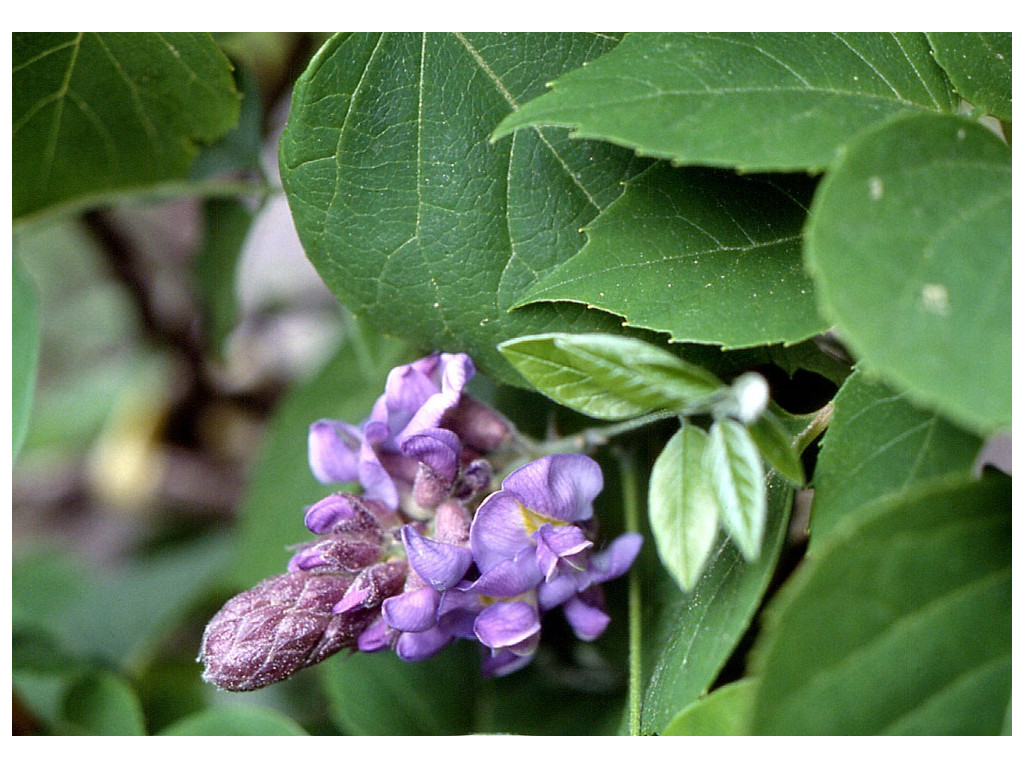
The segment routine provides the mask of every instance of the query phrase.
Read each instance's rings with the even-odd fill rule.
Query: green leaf
[[[544,276],[521,297],[517,307],[536,302],[564,301],[579,303],[623,316],[627,325],[669,333],[673,341],[719,344],[728,348],[801,341],[828,327],[817,314],[812,283],[802,269],[801,236],[814,183],[807,177],[740,176],[712,169],[678,169],[659,163],[628,184],[625,193],[585,228],[588,242],[579,253]]]
[[[274,711],[247,706],[234,705],[208,709],[182,719],[164,729],[159,735],[166,736],[300,736],[307,735],[306,731],[291,719]]]
[[[532,130],[493,146],[487,134],[515,106],[543,90],[545,82],[615,46],[617,38],[592,34],[356,34],[332,39],[320,50],[296,85],[288,124],[281,142],[281,177],[305,251],[328,286],[350,310],[386,333],[392,333],[422,347],[468,352],[481,370],[522,386],[522,381],[494,347],[508,338],[546,331],[621,330],[612,318],[577,307],[533,307],[510,315],[507,311],[539,277],[580,249],[585,238],[579,229],[621,195],[622,183],[647,164],[632,153],[606,144],[574,142],[560,130]]]
[[[760,679],[752,721],[755,734],[998,734],[1002,728],[1010,690],[1011,652],[1011,549],[1010,480],[992,474],[978,483],[955,476],[912,486],[903,494],[874,504],[871,516],[845,527],[818,556],[806,562],[769,609],[769,623],[755,648],[755,668]]]
[[[143,711],[135,692],[128,683],[118,676],[108,672],[97,672],[78,681],[66,692],[57,731],[63,735],[104,735],[109,736],[142,735],[146,733]]]
[[[935,407],[957,423],[984,434],[1010,425],[1011,299],[1011,164],[1009,148],[981,125],[960,117],[929,115],[901,119],[860,137],[822,184],[814,200],[806,234],[806,260],[815,280],[823,314],[834,321],[841,337],[861,359],[861,366],[909,393],[920,404]]]
[[[745,678],[717,689],[707,696],[682,710],[660,734],[667,736],[738,736],[749,735],[749,720],[753,705],[756,688],[756,680]]]
[[[759,452],[745,426],[730,419],[720,419],[712,424],[703,460],[704,470],[708,475],[712,490],[719,506],[722,526],[739,548],[748,561],[756,560],[760,552],[767,511],[764,470]]]
[[[840,147],[863,129],[902,112],[953,111],[955,103],[943,73],[932,59],[924,34],[731,33],[727,34],[637,33],[627,35],[613,52],[556,80],[550,91],[505,118],[494,133],[497,138],[528,125],[556,125],[574,128],[573,136],[606,140],[682,164],[731,166],[746,170],[821,170],[833,161]]]
[[[195,257],[196,284],[206,309],[207,332],[214,348],[219,354],[228,335],[234,327],[237,320],[236,283],[236,270],[239,258],[254,218],[254,212],[243,202],[230,199],[211,199],[203,202],[204,240]]]
[[[320,666],[322,679],[330,704],[332,718],[348,735],[451,735],[475,732],[476,699],[479,682],[479,656],[474,644],[460,643],[423,662],[411,663],[402,661],[394,653],[360,654],[330,660]]]
[[[595,418],[613,420],[629,418],[655,410],[665,410],[687,413],[706,405],[724,386],[714,375],[646,342],[608,334],[574,334],[552,333],[517,338],[500,344],[498,349],[536,389],[561,404]]]
[[[11,354],[12,378],[12,425],[13,457],[16,458],[24,441],[31,415],[39,353],[40,335],[39,308],[34,285],[17,258],[12,259],[12,350]]]
[[[662,564],[684,591],[691,591],[697,584],[713,548],[718,531],[718,504],[702,463],[708,436],[701,428],[684,423],[667,444],[654,463],[650,478],[649,503],[650,526]]]
[[[755,421],[746,425],[749,435],[763,458],[790,482],[799,487],[806,485],[806,478],[800,456],[793,444],[793,438],[785,428],[780,418],[771,410],[767,410]]]
[[[240,507],[240,534],[230,574],[239,588],[247,589],[265,578],[283,571],[288,561],[290,546],[311,539],[313,535],[304,527],[304,508],[338,488],[320,484],[313,476],[308,463],[308,433],[310,424],[322,417],[360,423],[368,416],[374,401],[383,391],[387,373],[393,366],[411,361],[413,354],[402,344],[379,336],[350,320],[346,323],[345,337],[335,354],[312,379],[294,388],[283,401],[271,421]]]
[[[832,420],[823,440],[814,475],[815,492],[810,525],[810,547],[814,553],[846,519],[859,514],[865,505],[890,492],[898,492],[916,482],[955,472],[969,473],[982,446],[980,439],[955,427],[933,412],[915,407],[905,394],[898,393],[857,371],[847,381],[836,395]]]
[[[1012,35],[1008,32],[974,33],[952,32],[948,33],[928,33],[927,37],[933,49],[933,55],[946,72],[954,86],[964,99],[1003,120],[1012,120]]]
[[[105,192],[143,187],[162,180],[184,178],[197,151],[197,142],[211,142],[232,127],[239,116],[239,97],[234,87],[230,64],[207,33],[20,33],[13,35],[13,214],[16,219],[49,207]]]
[[[703,575],[692,593],[682,593],[670,586],[673,594],[660,608],[656,628],[645,641],[652,660],[645,659],[644,668],[651,670],[644,694],[642,713],[642,731],[647,734],[661,732],[681,709],[692,703],[708,690],[742,638],[759,606],[773,574],[786,534],[793,495],[791,487],[780,481],[769,481],[768,491],[769,509],[762,555],[756,562],[745,562],[737,548],[721,536]]]

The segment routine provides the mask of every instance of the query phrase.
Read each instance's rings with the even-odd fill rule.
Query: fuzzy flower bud
[[[272,577],[228,601],[208,624],[203,636],[199,660],[206,666],[202,678],[221,688],[231,691],[250,691],[287,678],[303,668],[316,664],[344,648],[355,647],[358,637],[378,616],[380,612],[367,607],[341,614],[332,611],[356,578],[353,573],[327,573],[315,571],[298,571]]]

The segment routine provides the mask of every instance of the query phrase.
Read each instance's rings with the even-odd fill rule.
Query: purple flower
[[[309,463],[316,477],[323,482],[347,482],[359,480],[367,498],[381,501],[393,508],[398,508],[400,498],[396,478],[411,484],[415,481],[417,461],[405,462],[404,443],[409,439],[440,426],[445,414],[459,403],[464,387],[476,372],[468,355],[435,353],[407,365],[396,367],[388,375],[384,393],[376,402],[367,421],[358,427],[339,421],[321,420],[311,426],[309,436]]]
[[[515,559],[525,549],[535,553],[535,565],[544,578],[549,578],[561,560],[569,567],[578,567],[579,555],[586,547],[582,530],[572,524],[592,518],[592,501],[603,488],[603,479],[599,464],[589,457],[573,454],[555,454],[532,462],[511,473],[502,483],[501,490],[492,494],[481,504],[471,527],[470,540],[475,560],[482,573],[486,573],[501,562]]]

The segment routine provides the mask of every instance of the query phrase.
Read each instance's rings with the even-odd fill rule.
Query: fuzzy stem
[[[636,736],[641,734],[642,641],[640,576],[637,569],[631,569],[628,582],[629,681],[628,703],[629,735]],[[637,479],[631,450],[616,450],[620,471],[620,479],[622,488],[625,526],[627,531],[639,532],[639,508]]]

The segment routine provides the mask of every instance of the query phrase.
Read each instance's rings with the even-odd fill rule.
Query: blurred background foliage
[[[157,179],[129,188],[108,188],[103,206],[89,205],[88,194],[15,219],[15,411],[20,393],[31,413],[21,435],[16,422],[13,476],[13,732],[19,734],[146,733],[230,732],[256,728],[262,732],[333,731],[309,676],[239,700],[201,682],[195,659],[204,622],[229,595],[251,585],[254,574],[283,567],[287,556],[277,536],[263,554],[240,557],[237,515],[247,486],[250,506],[280,500],[261,520],[294,522],[282,532],[289,544],[306,538],[294,498],[314,500],[318,485],[310,477],[305,489],[280,484],[304,467],[305,418],[337,390],[315,386],[305,405],[280,408],[283,395],[318,372],[352,328],[302,253],[277,178],[277,146],[293,82],[326,36],[294,33],[220,34],[214,40],[234,67],[223,65],[240,97],[237,126],[214,142],[201,145],[184,178]],[[289,468],[273,467],[261,478],[260,451],[275,446],[273,413],[288,427]],[[15,125],[19,127],[18,75],[33,68],[16,58],[32,45],[60,47],[65,41],[15,35]],[[97,45],[147,44],[140,34],[129,40],[95,39]],[[374,358],[394,350],[364,336]],[[34,394],[31,383],[35,345],[18,341],[39,338]],[[345,360],[333,369],[362,374]],[[31,146],[16,129],[15,148]],[[194,41],[173,39],[180,52]],[[80,64],[74,75],[86,79],[90,73]],[[217,193],[217,189],[248,191],[246,195]],[[91,40],[77,39],[84,52]]]

